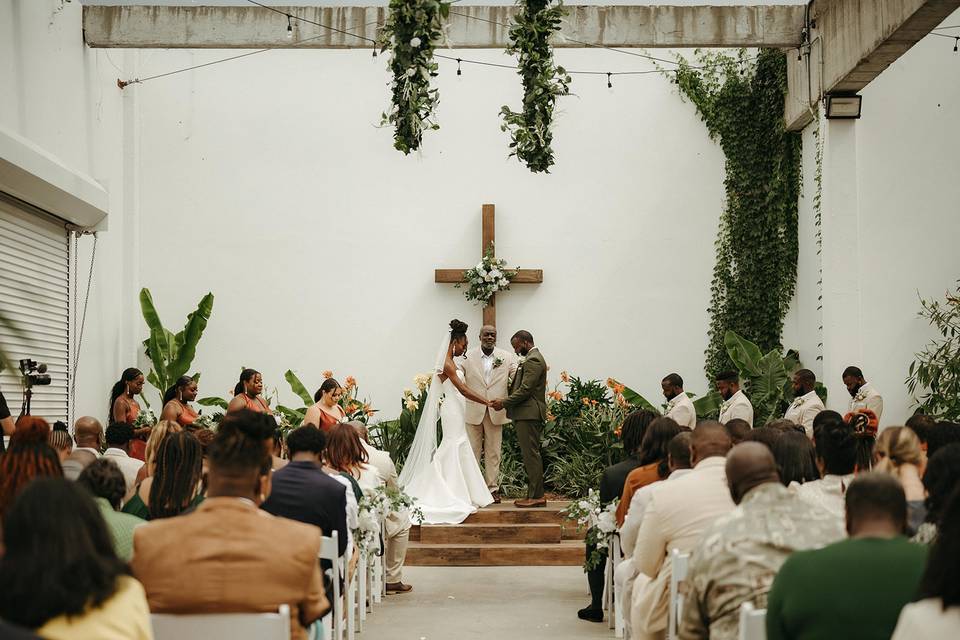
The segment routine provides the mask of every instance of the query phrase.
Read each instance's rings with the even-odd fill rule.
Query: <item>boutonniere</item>
[[[854,397],[854,402],[862,402],[866,399],[867,395],[866,392],[861,390]]]
[[[731,406],[732,402],[732,397],[731,399],[723,401],[720,408],[721,413],[725,411]]]
[[[526,359],[526,357],[524,356],[519,356],[518,359],[518,367],[521,366],[525,363]]]
[[[792,406],[795,407],[799,407],[805,402],[805,398],[801,396],[802,397],[797,397],[794,401]]]
[[[503,365],[504,362],[502,358],[498,356],[493,361],[493,365],[492,365],[494,369],[498,368]]]

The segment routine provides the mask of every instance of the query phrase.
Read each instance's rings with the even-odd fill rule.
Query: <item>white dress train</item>
[[[413,469],[403,489],[416,500],[416,505],[423,513],[423,524],[459,524],[478,509],[493,503],[493,498],[487,486],[468,439],[465,426],[465,399],[448,378],[442,383],[443,403],[438,407],[443,437],[430,462]]]

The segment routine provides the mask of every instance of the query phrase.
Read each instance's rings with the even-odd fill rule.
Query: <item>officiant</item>
[[[517,359],[514,353],[497,347],[497,328],[486,324],[480,331],[480,346],[468,350],[461,362],[463,368],[466,385],[479,396],[491,401],[508,396],[508,381],[516,373]],[[478,462],[483,459],[485,481],[496,503],[500,503],[498,478],[501,458],[502,425],[508,421],[504,410],[497,411],[467,399],[465,416],[467,433]]]

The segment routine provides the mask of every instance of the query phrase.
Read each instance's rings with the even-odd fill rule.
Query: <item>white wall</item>
[[[123,52],[92,51],[83,45],[79,3],[62,3],[57,0],[0,0],[0,127],[24,137],[55,156],[72,170],[91,176],[110,190],[109,233],[101,233],[80,363],[74,415],[105,416],[109,387],[119,376],[119,371],[134,359],[133,326],[129,296],[125,295],[123,273],[136,274],[135,257],[129,250],[129,226],[124,224],[123,188],[124,174],[121,140],[123,132],[122,101],[115,81],[119,73],[114,67],[124,60]],[[83,238],[79,254],[80,288],[85,290],[91,238]],[[10,399],[20,392],[4,389]]]
[[[325,369],[356,377],[387,417],[397,413],[399,394],[414,374],[430,368],[441,334],[453,316],[467,321],[475,344],[482,314],[450,286],[433,284],[433,268],[470,266],[479,259],[481,203],[497,204],[497,252],[519,266],[545,269],[543,285],[516,287],[497,303],[502,347],[517,328],[532,330],[552,367],[553,381],[563,368],[584,377],[619,377],[656,402],[661,377],[674,369],[690,380],[689,389],[704,392],[702,366],[716,223],[723,200],[721,151],[708,137],[692,106],[679,100],[672,86],[658,74],[616,78],[610,91],[604,77],[576,77],[572,96],[562,100],[555,133],[557,164],[550,176],[534,175],[507,155],[509,138],[498,129],[502,104],[520,105],[520,80],[509,70],[465,65],[459,79],[453,63],[441,63],[439,131],[426,134],[423,154],[405,157],[392,149],[391,131],[376,126],[389,101],[384,56],[372,61],[369,51],[275,51],[134,87],[141,104],[141,283],[151,288],[166,320],[176,326],[206,290],[216,293],[215,311],[196,361],[202,371],[201,394],[226,394],[243,365],[257,367],[290,400],[281,372],[293,367],[313,390]],[[570,69],[631,70],[652,68],[643,59],[606,52],[563,50],[557,58]],[[139,71],[147,75],[223,57],[224,52],[155,52]],[[508,63],[499,51],[469,51],[464,56]]]
[[[904,381],[912,358],[934,334],[917,316],[918,296],[939,298],[960,279],[956,242],[960,230],[960,186],[957,153],[960,143],[960,71],[949,39],[928,36],[885,71],[863,91],[863,118],[856,122],[830,120],[825,125],[823,232],[823,364],[814,370],[825,377],[830,393],[829,407],[844,411],[850,399],[839,377],[845,365],[859,365],[885,396],[884,425],[902,423],[913,411]],[[811,310],[817,290],[817,259],[812,220],[813,154],[809,147],[804,152],[804,192],[810,196],[801,201],[801,252],[798,297],[792,316],[815,318]],[[801,344],[801,354],[819,342],[819,325],[809,321],[788,325],[785,344]],[[958,10],[944,24],[958,24]],[[806,130],[804,142],[812,141],[812,125]]]

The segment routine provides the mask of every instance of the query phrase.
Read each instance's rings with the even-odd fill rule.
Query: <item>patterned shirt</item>
[[[96,501],[113,539],[115,552],[120,559],[126,562],[131,561],[133,549],[133,530],[140,525],[145,524],[145,520],[128,513],[120,512],[114,510],[107,499],[97,496]]]
[[[679,637],[684,639],[709,637],[713,640],[737,640],[739,631],[739,609],[744,602],[750,601],[758,608],[766,608],[766,598],[777,572],[790,553],[796,550],[818,548],[841,539],[846,535],[841,525],[828,511],[803,501],[779,483],[770,482],[756,487],[748,492],[739,505],[707,530],[693,553],[687,581],[688,592]]]

